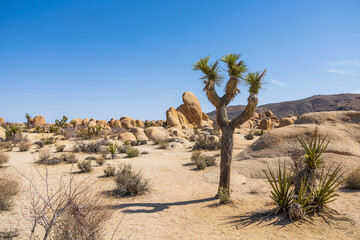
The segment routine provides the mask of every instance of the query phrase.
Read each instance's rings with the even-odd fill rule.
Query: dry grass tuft
[[[346,182],[346,187],[353,189],[355,189],[360,190],[360,167],[359,167],[352,172],[351,172],[347,178],[345,184]]]
[[[4,152],[0,152],[0,166],[3,164],[8,163],[9,159],[9,158],[8,154]]]
[[[141,172],[142,171],[135,172],[130,164],[124,164],[120,165],[119,169],[116,173],[116,178],[115,180],[117,187],[115,191],[116,195],[125,196],[127,195],[132,196],[139,195],[143,194],[149,190],[149,181],[145,179],[144,178]]]

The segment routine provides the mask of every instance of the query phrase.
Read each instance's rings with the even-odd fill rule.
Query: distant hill
[[[356,110],[360,111],[360,94],[339,94],[337,95],[317,95],[307,98],[299,100],[268,104],[262,105],[257,107],[256,112],[261,112],[266,110],[270,110],[279,117],[285,117],[292,114],[297,115],[301,115],[305,113],[311,112],[330,111],[341,111]],[[245,105],[239,105],[235,106],[229,106],[227,109],[229,118],[231,119],[238,115],[245,109]],[[212,119],[216,119],[216,112],[214,111],[207,114]]]

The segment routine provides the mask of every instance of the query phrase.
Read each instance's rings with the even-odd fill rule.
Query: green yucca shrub
[[[282,211],[286,213],[289,209],[292,199],[293,191],[291,188],[293,177],[287,170],[284,163],[283,168],[281,168],[280,160],[278,166],[278,172],[275,174],[273,170],[268,166],[267,165],[268,171],[264,170],[265,175],[272,188],[271,195],[271,197],[275,202],[278,206],[276,213],[280,211]]]
[[[108,151],[111,155],[111,159],[115,159],[116,157],[116,153],[118,148],[118,144],[117,143],[113,143],[113,144],[108,145]]]
[[[341,169],[339,164],[333,171],[331,167],[325,174],[325,169],[322,169],[320,177],[318,186],[313,192],[314,197],[313,202],[314,207],[318,211],[328,210],[327,204],[334,201],[338,195],[339,194],[335,193],[337,187],[345,181],[345,180],[346,179],[342,180],[344,173],[340,173]]]

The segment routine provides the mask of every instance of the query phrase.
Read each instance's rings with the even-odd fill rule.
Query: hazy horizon
[[[198,97],[204,113],[215,110],[202,91],[201,73],[192,71],[192,65],[200,58],[209,55],[211,63],[227,53],[241,53],[251,72],[267,68],[266,84],[259,94],[259,105],[301,99],[320,94],[325,95],[348,93],[360,93],[360,28],[359,1],[323,1],[281,2],[260,2],[224,1],[220,4],[216,1],[130,1],[98,1],[84,2],[62,1],[51,2],[43,1],[0,1],[0,79],[3,105],[0,109],[0,116],[11,122],[25,122],[24,113],[44,116],[48,123],[65,115],[70,118],[91,118],[107,120],[127,116],[143,120],[166,119],[165,111],[170,107],[178,107],[182,102],[182,92],[191,91]],[[246,104],[248,94],[246,88],[242,87],[241,93],[230,105]],[[222,95],[222,88],[217,92]]]

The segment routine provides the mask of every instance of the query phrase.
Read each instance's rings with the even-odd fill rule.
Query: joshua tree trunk
[[[229,193],[230,185],[230,178],[231,166],[233,147],[233,135],[234,129],[228,126],[222,128],[221,147],[221,154],[220,171],[219,190],[223,187],[223,191],[228,191]]]
[[[230,194],[230,181],[231,165],[233,149],[233,135],[235,128],[239,126],[250,119],[253,115],[255,111],[258,101],[257,96],[251,93],[248,99],[248,103],[244,111],[234,119],[231,121],[228,120],[227,113],[225,105],[219,106],[217,109],[217,121],[222,131],[221,144],[221,153],[220,172],[219,187],[218,192],[222,187],[222,190]]]

